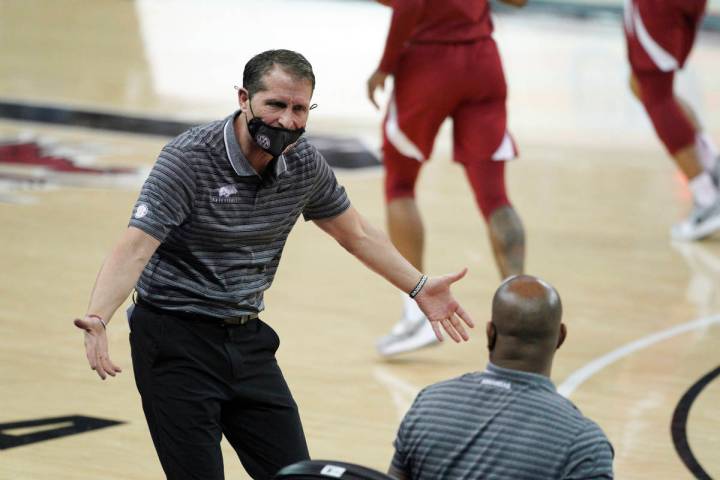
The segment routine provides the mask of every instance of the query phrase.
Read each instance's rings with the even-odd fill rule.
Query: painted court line
[[[626,356],[677,335],[697,329],[704,328],[716,323],[720,323],[720,315],[716,315],[699,319],[672,327],[655,333],[631,342],[592,361],[570,375],[558,388],[558,392],[563,396],[568,397],[582,384],[591,377],[609,365]]]

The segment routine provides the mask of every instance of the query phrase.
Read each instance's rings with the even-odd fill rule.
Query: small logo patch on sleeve
[[[143,204],[139,204],[136,209],[134,216],[137,220],[138,219],[145,217],[149,211],[147,205]]]

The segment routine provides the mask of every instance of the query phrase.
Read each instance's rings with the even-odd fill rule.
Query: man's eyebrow
[[[288,105],[288,102],[284,100],[272,98],[264,99],[264,103],[267,105],[273,105],[285,107]],[[302,103],[296,103],[291,107],[294,109],[300,108],[304,110],[309,110],[309,105]]]

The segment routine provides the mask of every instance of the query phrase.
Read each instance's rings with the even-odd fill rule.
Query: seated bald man
[[[550,378],[554,354],[566,339],[566,328],[562,321],[562,306],[559,294],[551,285],[536,277],[521,275],[511,277],[501,284],[493,298],[492,319],[487,325],[487,340],[490,360],[485,371],[472,373],[432,385],[421,391],[401,423],[394,445],[396,449],[389,472],[394,478],[419,480],[430,479],[613,479],[613,448],[598,425],[585,417],[569,400],[558,394]]]

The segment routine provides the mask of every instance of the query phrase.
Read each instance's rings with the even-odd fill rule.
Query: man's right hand
[[[371,103],[379,110],[380,108],[374,97],[376,89],[384,90],[384,86],[388,74],[377,69],[369,78],[367,82],[367,95]]]
[[[76,318],[73,323],[78,328],[84,331],[84,341],[87,359],[91,368],[105,381],[107,375],[114,376],[122,371],[120,367],[116,366],[111,360],[108,353],[108,344],[105,326],[99,317],[86,315],[83,319]]]

